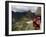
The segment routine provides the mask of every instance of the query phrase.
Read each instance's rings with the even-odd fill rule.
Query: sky
[[[30,10],[32,13],[36,12],[36,11],[38,7],[34,6],[28,6],[16,5],[12,5],[12,11],[17,12],[22,12]]]

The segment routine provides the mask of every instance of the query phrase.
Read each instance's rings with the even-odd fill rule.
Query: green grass
[[[31,19],[28,19],[28,18],[24,16],[20,18],[18,22],[16,22],[13,24],[12,25],[12,31],[22,31],[27,29],[25,28],[30,24],[25,23]],[[31,30],[33,29],[30,29],[30,26],[27,30]]]

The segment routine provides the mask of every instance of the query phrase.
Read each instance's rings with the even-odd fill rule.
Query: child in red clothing
[[[35,28],[35,30],[39,30],[40,28],[41,20],[41,16],[35,16],[33,21],[33,25]]]

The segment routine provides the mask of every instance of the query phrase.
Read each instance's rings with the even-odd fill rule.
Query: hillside
[[[35,14],[30,12],[31,11],[25,12],[13,12],[12,10],[12,19],[15,21],[12,21],[12,31],[16,31],[23,30],[33,30],[34,29],[33,25],[33,21],[32,23],[28,23],[26,22],[32,21],[33,17]]]

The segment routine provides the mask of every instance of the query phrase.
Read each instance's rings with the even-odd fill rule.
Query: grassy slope
[[[12,30],[15,31],[26,30],[33,30],[34,29],[33,25],[33,21],[32,23],[25,23],[31,20],[29,19],[24,16],[19,20],[19,21],[14,23],[13,26]]]

